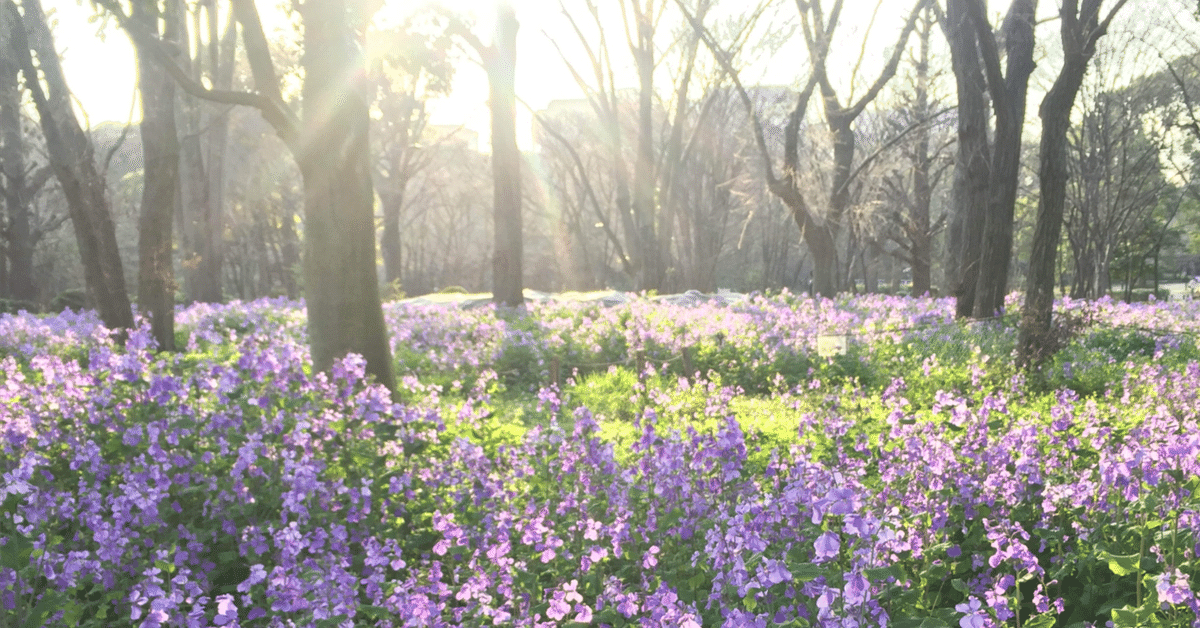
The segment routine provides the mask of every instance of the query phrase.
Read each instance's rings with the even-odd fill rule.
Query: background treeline
[[[556,100],[534,114],[533,145],[520,155],[519,182],[519,233],[495,234],[499,176],[486,140],[470,129],[429,124],[431,108],[453,90],[455,69],[481,62],[498,85],[503,32],[484,45],[468,17],[440,9],[418,12],[387,30],[360,25],[363,68],[353,84],[368,108],[370,193],[374,200],[378,287],[384,299],[454,288],[491,291],[498,245],[518,248],[517,285],[551,291],[613,288],[664,292],[779,289],[830,294],[841,291],[957,295],[962,315],[990,315],[1037,264],[1061,295],[1134,299],[1200,273],[1200,39],[1195,6],[1146,0],[1063,2],[1048,8],[1026,0],[989,7],[978,0],[915,0],[902,14],[866,16],[838,1],[745,7],[709,0],[598,3],[562,1],[563,30],[551,37],[584,98]],[[300,158],[314,158],[288,129],[289,117],[303,109],[304,42],[255,38],[263,29],[243,3],[97,2],[92,9],[120,25],[138,44],[141,67],[173,70],[141,73],[143,122],[132,127],[100,122],[73,140],[61,94],[69,90],[52,66],[49,21],[34,0],[5,1],[0,43],[15,53],[0,55],[0,160],[4,198],[0,290],[6,308],[94,305],[127,289],[141,302],[147,289],[182,302],[304,295],[307,196]],[[104,214],[72,205],[70,193],[93,178],[107,197],[119,259],[106,257]],[[792,84],[766,85],[751,78],[785,63],[796,66]],[[57,165],[88,143],[90,164]],[[1050,244],[1034,245],[1038,220],[1048,225]],[[177,44],[173,66],[162,63],[162,42]],[[251,94],[213,103],[215,92]],[[24,74],[33,71],[46,83],[36,90]],[[1064,189],[1046,204],[1045,189]]]

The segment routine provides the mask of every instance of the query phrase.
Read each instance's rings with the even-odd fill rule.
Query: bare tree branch
[[[186,93],[200,99],[224,104],[249,106],[259,109],[283,141],[290,146],[295,146],[299,135],[299,120],[280,98],[260,92],[249,92],[208,89],[192,78],[174,59],[178,51],[155,35],[147,32],[127,16],[115,0],[93,0],[96,4],[106,9],[117,19],[118,23],[130,36],[138,47],[144,48],[154,61],[159,63]],[[277,82],[274,90],[279,90]],[[261,90],[263,85],[255,85]]]

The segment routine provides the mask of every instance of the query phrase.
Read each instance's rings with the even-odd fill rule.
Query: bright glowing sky
[[[97,36],[98,24],[87,21],[93,12],[89,3],[75,0],[43,0],[46,10],[54,12],[56,43],[62,55],[69,85],[93,125],[106,121],[127,122],[135,93],[134,53],[127,37],[112,24],[107,27],[103,41]],[[535,109],[542,109],[551,99],[581,97],[580,93],[542,31],[549,29],[550,18],[557,17],[557,0],[518,0],[517,8],[522,30],[519,39],[517,80],[518,95]],[[464,124],[486,136],[488,125],[486,76],[476,63],[465,60],[457,65],[452,96],[431,102],[432,122],[436,124]],[[447,6],[478,15],[477,31],[484,42],[490,42],[493,18],[491,4],[488,0],[444,0]],[[286,27],[279,15],[267,10],[268,2],[259,1],[268,34]],[[398,14],[396,7],[406,4],[401,0],[389,0],[377,18],[385,20]],[[527,111],[520,109],[518,127],[526,129],[522,142],[527,144],[531,119]],[[132,114],[135,121],[141,117],[136,109]]]
[[[109,24],[104,41],[97,37],[98,25],[88,21],[93,12],[89,0],[43,0],[47,10],[54,10],[56,43],[63,54],[68,81],[92,123],[129,120],[135,80],[133,53],[127,38],[114,26]],[[560,11],[558,0],[513,0],[521,26],[518,42],[517,95],[537,111],[555,98],[577,98],[582,95],[549,39],[555,37],[568,55],[579,55],[578,45]],[[868,76],[876,72],[889,45],[910,4],[893,0],[847,0],[838,37],[845,38],[840,45],[835,41],[835,59],[831,59],[831,73],[844,72],[859,54],[865,22],[878,4],[883,7],[873,28],[862,71]],[[465,61],[458,63],[451,96],[430,104],[434,124],[465,124],[487,138],[487,78],[475,62]],[[769,62],[760,59],[742,78],[746,84],[794,84],[807,69],[796,37]],[[477,16],[477,32],[483,41],[490,42],[495,0],[439,0],[448,7]],[[387,0],[376,20],[386,23],[421,5],[417,0]],[[288,28],[280,11],[270,9],[272,0],[258,0],[269,36]],[[628,55],[619,21],[613,21],[608,36],[620,64]],[[520,143],[528,147],[531,123],[529,112],[519,106]],[[728,0],[718,5],[729,13],[753,5],[749,0]],[[1056,24],[1039,28],[1039,42],[1057,40]],[[618,83],[630,86],[635,82],[632,73],[618,65]],[[616,0],[600,0],[602,6],[616,16]],[[1041,13],[1054,13],[1056,2],[1041,2]],[[1008,6],[1008,0],[991,0],[994,12]],[[1031,113],[1035,116],[1040,95],[1031,93]],[[1039,71],[1056,70],[1058,63],[1040,64]],[[1135,1],[1127,11],[1139,12]],[[664,33],[663,41],[669,41],[669,33]],[[939,36],[934,45],[943,45]],[[1033,91],[1038,91],[1036,76]],[[566,0],[568,7],[577,4]]]

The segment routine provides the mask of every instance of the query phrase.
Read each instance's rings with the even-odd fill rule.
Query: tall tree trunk
[[[947,0],[947,28],[958,95],[958,141],[952,191],[954,209],[951,227],[951,261],[948,274],[949,284],[956,298],[956,315],[968,318],[973,313],[980,266],[989,177],[986,85],[977,50],[977,34],[968,12],[967,0]]]
[[[1019,342],[1022,363],[1028,363],[1037,359],[1037,348],[1044,343],[1044,338],[1050,329],[1054,295],[1054,279],[1065,201],[1068,172],[1068,162],[1066,134],[1070,125],[1070,113],[1086,68],[1086,60],[1068,57],[1060,76],[1041,104],[1042,133],[1039,174],[1041,191],[1031,252],[1025,304]]]
[[[381,198],[384,225],[380,243],[381,252],[384,268],[384,280],[386,284],[402,285],[402,252],[401,223],[402,211],[405,200],[405,193],[401,187],[394,193]]]
[[[515,64],[518,23],[511,5],[505,4],[501,8],[496,28],[496,34],[488,61],[492,134],[492,156],[494,195],[494,249],[493,272],[494,298],[496,303],[514,307],[523,304],[523,250],[522,231],[521,156],[516,143],[515,126]]]
[[[637,224],[637,237],[641,254],[641,276],[640,289],[660,291],[663,281],[664,251],[659,250],[656,194],[656,170],[654,145],[656,136],[653,120],[654,89],[653,85],[654,61],[653,25],[649,22],[650,16],[637,9],[636,23],[638,44],[632,51],[639,78],[637,130],[637,156],[633,177],[632,205],[634,217]]]
[[[369,103],[363,84],[359,42],[348,19],[350,12],[344,0],[310,0],[302,6],[305,35],[303,102],[303,115],[296,155],[305,185],[305,230],[304,281],[310,342],[315,371],[328,371],[335,360],[353,351],[366,359],[366,371],[392,391],[395,387],[389,339],[380,302],[375,265],[376,258],[373,190],[368,135]]]
[[[835,231],[829,225],[813,226],[804,232],[804,241],[814,258],[813,283],[813,289],[814,295],[831,298],[837,294],[837,278],[838,256]]]
[[[933,237],[930,218],[930,207],[932,203],[932,186],[930,180],[929,138],[925,132],[918,141],[918,166],[913,172],[914,202],[913,219],[914,223],[911,264],[911,296],[920,297],[929,294],[932,288],[932,259]]]
[[[930,155],[931,132],[928,125],[923,125],[916,131],[913,176],[913,209],[911,219],[911,296],[920,297],[929,294],[932,288],[932,252],[933,236],[931,224],[932,187],[931,176],[933,161]],[[917,86],[915,95],[917,113],[920,119],[928,119],[933,113],[928,93],[929,79],[931,19],[926,18],[919,31],[919,55],[916,65]]]
[[[419,168],[427,167],[427,162],[418,163],[414,152],[418,151],[417,143],[426,125],[426,116],[423,105],[411,94],[401,95],[400,105],[395,112],[399,120],[391,124],[399,124],[398,139],[384,149],[388,165],[386,170],[388,182],[386,189],[380,191],[381,208],[383,213],[383,230],[380,240],[381,255],[384,267],[384,282],[390,285],[403,285],[403,254],[402,221],[407,185]]]
[[[26,174],[25,147],[20,114],[21,92],[18,80],[19,68],[16,55],[10,51],[14,41],[14,30],[22,27],[8,11],[0,11],[0,168],[7,219],[7,236],[3,245],[4,259],[0,258],[0,269],[3,275],[3,288],[0,295],[22,301],[33,301],[38,297],[33,278],[33,262],[34,244],[30,216],[30,192]]]
[[[138,302],[140,312],[150,318],[152,334],[161,350],[174,351],[174,315],[173,222],[179,182],[179,145],[175,120],[175,84],[162,66],[152,61],[144,51],[138,51],[138,84],[142,106],[141,136],[143,155],[143,185],[139,223]],[[158,4],[152,0],[134,0],[132,17],[151,33],[160,33]],[[173,37],[179,16],[168,16],[163,34],[169,41]]]
[[[126,330],[133,327],[133,318],[117,243],[115,229],[106,195],[106,183],[97,171],[92,143],[76,119],[70,94],[40,0],[23,0],[23,29],[15,29],[15,52],[38,112],[52,166],[66,198],[81,257],[89,303],[97,309],[101,319],[111,330]],[[14,16],[22,15],[12,0],[0,0],[0,6]],[[39,66],[35,68],[30,51],[37,55]],[[41,87],[43,80],[48,88],[48,95]]]
[[[296,230],[297,204],[295,198],[290,190],[284,190],[282,196],[282,208],[283,212],[280,230],[280,235],[282,240],[281,253],[284,274],[283,279],[285,292],[289,299],[300,299],[300,289],[297,279],[297,273],[301,264],[300,243],[299,236]]]
[[[1051,329],[1056,261],[1063,220],[1068,172],[1068,150],[1067,133],[1071,125],[1070,115],[1096,44],[1126,0],[1119,0],[1103,21],[1098,20],[1101,0],[1084,0],[1081,11],[1077,0],[1064,0],[1060,15],[1064,60],[1059,75],[1041,103],[1039,114],[1042,120],[1042,133],[1039,170],[1041,191],[1032,246],[1022,321],[1018,339],[1018,360],[1023,365],[1032,366],[1045,357],[1040,349],[1045,346]]]
[[[229,109],[205,103],[190,95],[184,95],[179,99],[184,111],[185,131],[181,149],[182,223],[181,227],[184,252],[184,286],[187,301],[214,303],[223,301],[222,272],[224,261],[224,209],[225,157],[228,141]],[[236,25],[231,15],[223,34],[217,35],[218,16],[210,4],[205,8],[210,41],[203,46],[197,45],[197,56],[192,61],[192,77],[199,82],[206,56],[209,73],[217,89],[229,90],[232,85],[236,44]]]
[[[1020,167],[1021,141],[1026,107],[1028,80],[1034,69],[1034,25],[1037,0],[1014,0],[1004,24],[1007,68],[1003,81],[999,75],[999,57],[995,50],[994,39],[987,40],[985,54],[996,119],[996,126],[989,184],[987,212],[981,244],[980,268],[974,306],[974,316],[978,318],[994,317],[1002,312],[1008,288],[1009,269],[1012,257],[1014,214]],[[977,3],[973,13],[980,41],[992,37],[991,28],[984,16],[982,3]]]

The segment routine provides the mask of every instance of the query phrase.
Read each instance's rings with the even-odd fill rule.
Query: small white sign
[[[817,352],[820,357],[829,357],[846,354],[848,345],[848,335],[819,335],[817,341]]]

